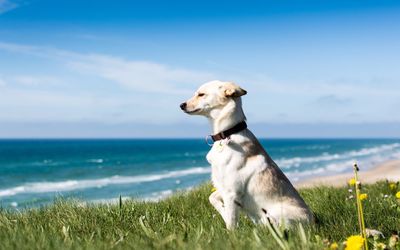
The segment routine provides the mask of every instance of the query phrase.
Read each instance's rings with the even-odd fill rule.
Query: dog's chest
[[[215,185],[221,187],[220,185],[224,186],[228,183],[230,183],[234,180],[241,179],[240,169],[242,169],[244,163],[242,155],[236,150],[235,150],[223,141],[221,142],[223,143],[217,142],[213,146],[210,151],[207,155],[207,161],[211,164],[212,168],[212,180]]]
[[[226,141],[217,141],[212,147],[206,157],[207,160],[212,166],[227,165],[232,157],[233,152],[232,151],[229,147]]]

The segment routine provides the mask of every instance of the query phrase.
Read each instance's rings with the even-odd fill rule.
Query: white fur
[[[251,131],[247,129],[232,135],[227,139],[215,142],[206,158],[212,167],[212,184],[218,189],[209,196],[210,202],[221,215],[225,222],[228,229],[233,229],[237,224],[239,211],[246,213],[254,222],[263,223],[270,221],[274,223],[283,223],[290,226],[294,221],[311,222],[313,218],[312,213],[290,182],[262,147]],[[195,96],[188,100],[183,108],[186,113],[206,116],[210,121],[214,135],[232,127],[246,119],[242,109],[241,96],[247,93],[235,83],[218,81],[213,81],[204,84],[196,91]]]

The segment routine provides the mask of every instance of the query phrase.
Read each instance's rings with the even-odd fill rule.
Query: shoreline
[[[384,162],[364,171],[364,170],[359,171],[359,179],[363,184],[370,183],[374,183],[381,180],[385,180],[400,181],[400,159],[397,160],[392,160]],[[311,178],[303,181],[295,182],[294,185],[297,188],[308,188],[320,186],[328,186],[337,187],[346,186],[349,179],[353,178],[355,174],[351,173],[346,173],[338,174],[327,176],[320,176]]]

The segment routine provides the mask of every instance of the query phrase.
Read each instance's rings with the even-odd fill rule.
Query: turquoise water
[[[45,204],[53,201],[55,197],[71,197],[93,202],[106,202],[116,200],[119,196],[146,199],[158,199],[169,195],[178,190],[185,190],[210,179],[210,167],[204,158],[210,147],[201,139],[165,139],[159,140],[134,139],[130,140],[0,140],[0,206],[20,208]],[[262,139],[261,142],[268,152],[293,182],[314,176],[351,171],[353,162],[357,160],[362,169],[368,168],[383,161],[400,158],[400,140],[381,139]]]

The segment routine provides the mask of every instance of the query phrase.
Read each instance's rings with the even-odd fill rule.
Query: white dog
[[[247,129],[246,119],[242,109],[241,98],[247,92],[232,82],[211,81],[201,86],[192,98],[180,105],[181,109],[188,114],[206,116],[210,121],[214,135],[209,137],[214,143],[206,158],[212,166],[212,182],[216,189],[209,197],[210,202],[221,215],[225,222],[228,229],[233,229],[237,224],[239,211],[245,212],[254,222],[267,223],[267,221],[274,223],[282,223],[288,227],[295,222],[313,222],[313,216],[311,211],[287,178],[263,148],[252,132]]]

